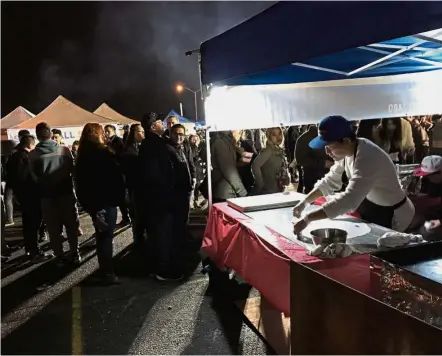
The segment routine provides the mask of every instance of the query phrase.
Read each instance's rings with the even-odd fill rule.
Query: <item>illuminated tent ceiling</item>
[[[136,123],[138,122],[125,116],[116,111],[109,106],[105,103],[104,103],[94,111],[94,114],[110,119],[121,124],[131,124]]]
[[[435,93],[442,92],[442,2],[280,2],[256,16],[201,45],[201,73],[202,83],[216,89],[211,91],[206,103],[206,122],[214,130],[292,125],[317,122],[324,115],[341,114],[353,119],[365,119],[373,117],[391,117],[412,114],[428,114],[442,111],[442,102]],[[223,90],[216,87],[228,86]]]

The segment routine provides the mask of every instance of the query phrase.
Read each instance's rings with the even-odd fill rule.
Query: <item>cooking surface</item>
[[[311,230],[319,228],[339,228],[345,230],[350,234],[347,240],[347,244],[351,245],[358,253],[370,253],[379,250],[376,245],[377,239],[385,233],[391,230],[372,224],[365,223],[358,219],[348,216],[342,216],[332,220],[328,219],[323,220],[312,223],[313,229],[311,225],[302,232],[303,241],[299,240],[297,236],[293,234],[292,220],[293,218],[292,207],[245,213],[249,217],[273,230],[291,241],[300,245],[309,250],[313,250],[314,246],[309,240]],[[318,209],[318,207],[312,205],[306,208],[306,212]]]

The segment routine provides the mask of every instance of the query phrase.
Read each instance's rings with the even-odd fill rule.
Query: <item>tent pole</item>
[[[205,135],[206,139],[206,164],[208,188],[208,201],[209,211],[210,213],[213,202],[212,193],[212,180],[211,171],[212,163],[211,165],[210,134],[210,126],[206,126],[206,131]],[[199,74],[200,86],[201,98],[203,102],[203,111],[204,109],[204,105],[206,94],[207,96],[206,86],[202,84],[201,75],[201,53],[202,52],[198,51],[198,64]],[[195,109],[197,110],[197,97],[195,91],[195,105],[196,103]],[[195,119],[198,120],[198,118]]]
[[[208,192],[209,212],[211,209],[213,201],[212,194],[212,187],[211,166],[212,168],[211,161],[211,153],[210,146],[211,148],[210,141],[210,128],[208,125],[206,128],[206,146],[207,162],[206,164],[208,188]]]

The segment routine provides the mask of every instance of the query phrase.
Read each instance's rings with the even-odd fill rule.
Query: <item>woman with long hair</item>
[[[137,247],[142,245],[144,238],[145,225],[141,215],[142,211],[142,200],[139,195],[136,195],[138,183],[138,155],[140,146],[145,136],[145,132],[141,124],[131,124],[121,159],[121,168],[125,178],[125,182],[128,193],[128,200],[129,212],[131,216],[134,242]]]
[[[402,151],[401,147],[402,137],[402,129],[401,118],[392,118],[388,119],[382,119],[379,127],[375,136],[375,143],[380,147],[387,153],[388,153],[393,162],[397,164],[402,163]]]
[[[283,147],[284,136],[282,128],[277,127],[267,129],[266,134],[267,141],[266,146],[259,154],[252,164],[252,172],[255,179],[255,186],[253,190],[253,194],[270,194],[284,191],[286,186],[290,184],[287,161],[284,152],[284,145]]]
[[[124,199],[124,181],[116,160],[115,154],[109,150],[105,143],[106,142],[103,127],[97,123],[88,123],[84,128],[81,135],[76,165],[77,195],[82,206],[91,217],[96,231],[97,251],[97,255],[102,279],[105,284],[113,284],[118,283],[118,279],[115,274],[112,261],[113,253],[113,232],[116,226],[117,212],[117,207],[121,204]]]
[[[361,121],[357,130],[357,137],[360,138],[364,138],[374,142],[375,140],[376,131],[382,120],[378,119],[369,119],[367,120],[361,120]]]
[[[239,143],[241,136],[241,130],[231,130],[233,131],[220,132],[217,139],[213,143],[211,147],[212,157],[212,164],[213,168],[212,175],[213,202],[223,202],[231,198],[247,196],[247,191],[244,186],[238,170],[239,162],[238,158],[244,151],[239,147]]]

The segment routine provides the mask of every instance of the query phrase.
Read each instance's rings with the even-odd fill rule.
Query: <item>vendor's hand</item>
[[[300,233],[302,231],[307,227],[308,223],[305,219],[299,219],[293,223],[293,233],[296,234]]]
[[[425,223],[425,229],[429,232],[430,232],[441,226],[441,220],[433,220]]]
[[[194,177],[192,180],[192,189],[195,189],[197,181],[196,177],[195,179]]]
[[[300,217],[305,208],[308,204],[306,201],[301,201],[303,202],[299,202],[293,209],[293,216],[296,217]]]

